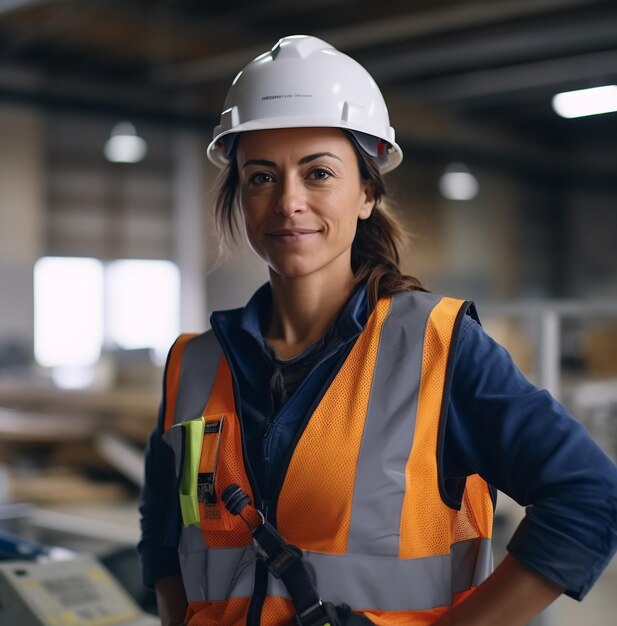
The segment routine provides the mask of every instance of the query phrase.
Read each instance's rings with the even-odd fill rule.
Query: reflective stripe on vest
[[[420,292],[408,292],[379,301],[365,328],[312,415],[293,453],[277,503],[276,522],[286,540],[303,548],[321,596],[336,603],[345,602],[357,611],[407,611],[409,624],[430,623],[414,619],[414,612],[452,605],[457,594],[478,585],[491,571],[492,503],[487,485],[477,475],[468,479],[460,512],[445,506],[439,494],[437,452],[442,407],[447,405],[448,365],[456,317],[464,313],[463,302]],[[256,562],[250,546],[250,536],[220,512],[201,503],[202,527],[186,527],[181,535],[180,556],[187,593],[194,610],[208,622],[206,605],[197,610],[198,603],[251,597]],[[226,415],[215,491],[220,495],[232,475],[250,489],[245,473],[229,367],[209,333],[188,343],[184,350],[174,417],[175,424],[200,415],[205,404],[204,419]],[[288,602],[278,611],[264,610],[262,624],[287,624],[289,611]],[[286,598],[286,589],[270,576],[268,596]],[[178,428],[171,428],[164,437],[178,453]],[[382,613],[379,623],[389,623]]]
[[[383,610],[398,611],[428,609],[450,604],[453,593],[458,593],[480,584],[490,573],[490,539],[476,539],[452,545],[451,554],[414,559],[396,559],[354,554],[336,555],[304,551],[305,564],[315,573],[316,585],[328,599],[337,603],[345,602],[356,609],[371,607]],[[181,560],[186,578],[185,587],[189,601],[221,601],[231,597],[245,597],[251,594],[253,586],[255,557],[250,547],[231,549],[204,550],[202,537],[193,531],[184,534],[194,534],[194,544],[201,547],[195,559],[196,552],[185,552],[187,544],[181,548]],[[288,592],[280,579],[269,577],[269,595],[289,598]],[[387,585],[375,585],[375,581],[387,581]],[[208,582],[207,589],[203,586],[204,573]]]

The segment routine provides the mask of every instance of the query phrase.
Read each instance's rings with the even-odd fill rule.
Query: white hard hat
[[[254,130],[302,127],[337,127],[351,131],[364,149],[377,160],[382,173],[392,170],[402,162],[402,151],[395,141],[395,133],[389,122],[388,112],[381,92],[369,73],[357,62],[320,39],[311,36],[297,35],[283,38],[269,51],[255,58],[236,76],[227,95],[219,124],[215,129],[206,154],[213,164],[221,168],[226,165],[234,137],[237,133]]]

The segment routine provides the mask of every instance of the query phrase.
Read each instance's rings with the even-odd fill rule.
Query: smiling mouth
[[[298,244],[311,239],[321,231],[317,229],[306,229],[300,228],[298,229],[281,229],[267,233],[267,236],[274,242],[285,244]]]
[[[299,228],[297,229],[284,229],[273,231],[268,233],[269,236],[276,237],[289,237],[314,234],[320,231],[316,229],[305,229]]]

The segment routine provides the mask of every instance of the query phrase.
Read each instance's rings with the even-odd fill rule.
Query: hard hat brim
[[[224,169],[229,163],[228,153],[231,139],[240,133],[261,130],[269,130],[289,128],[338,128],[352,132],[363,132],[362,130],[337,124],[329,123],[325,120],[316,118],[312,120],[304,118],[295,120],[289,119],[285,120],[277,119],[268,120],[248,121],[232,129],[216,133],[214,138],[207,147],[207,157],[217,168]],[[395,142],[386,141],[388,147],[384,159],[376,159],[381,173],[384,174],[396,168],[403,161],[403,152],[399,145]]]

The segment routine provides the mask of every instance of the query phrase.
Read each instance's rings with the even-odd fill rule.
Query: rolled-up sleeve
[[[573,599],[582,599],[611,559],[617,547],[617,467],[590,437],[584,428],[548,392],[538,389],[525,379],[505,350],[491,339],[475,321],[466,318],[461,331],[456,351],[445,433],[443,456],[443,471],[446,479],[454,479],[477,472],[492,485],[526,508],[526,514],[508,545],[508,551],[525,565],[563,588]]]

